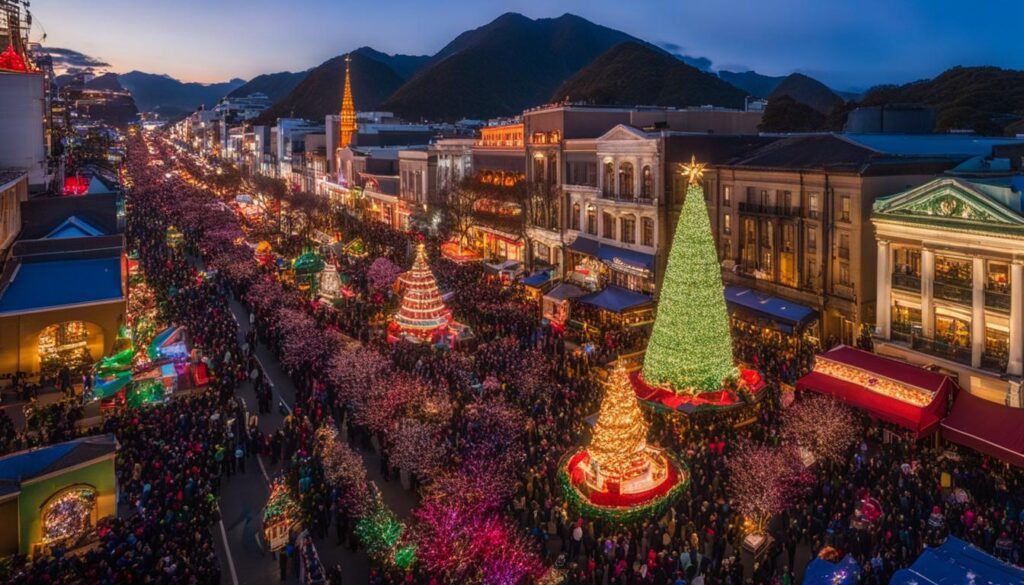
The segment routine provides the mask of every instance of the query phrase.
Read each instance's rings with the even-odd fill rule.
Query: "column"
[[[1024,263],[1020,260],[1014,260],[1011,266],[1011,304],[1009,333],[1010,331],[1010,340],[1007,373],[1016,376],[1024,375],[1024,326],[1022,322],[1024,307],[1024,281]]]
[[[976,256],[972,260],[972,312],[971,331],[972,367],[980,368],[985,345],[985,301],[984,291],[985,279],[985,262],[983,258]]]
[[[922,325],[924,337],[929,339],[933,338],[934,332],[934,319],[933,288],[935,269],[935,255],[933,250],[922,247],[921,288],[921,297]]]
[[[891,314],[891,291],[892,273],[890,249],[890,242],[885,240],[877,240],[876,305],[876,334],[883,339],[890,340]]]

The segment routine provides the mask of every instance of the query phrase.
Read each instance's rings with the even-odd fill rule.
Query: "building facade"
[[[962,388],[989,400],[1021,407],[1020,379],[1024,371],[1024,219],[1021,208],[1021,190],[1024,186],[1024,176],[979,179],[945,176],[876,201],[871,218],[876,234],[877,288],[876,351],[920,365],[932,365],[958,376]]]

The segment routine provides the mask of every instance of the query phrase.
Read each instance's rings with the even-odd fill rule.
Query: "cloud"
[[[42,51],[51,55],[55,68],[59,67],[88,68],[101,68],[110,67],[110,64],[101,60],[70,49],[55,47],[43,47]]]
[[[705,57],[698,57],[685,54],[685,48],[678,44],[671,42],[662,42],[657,44],[663,49],[672,54],[677,58],[687,64],[703,71],[711,71],[712,67],[712,61]]]

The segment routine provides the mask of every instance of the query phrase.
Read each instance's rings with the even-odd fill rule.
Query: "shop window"
[[[602,212],[602,236],[609,239],[615,239],[614,228],[615,223],[614,218],[609,212]]]
[[[651,218],[645,217],[641,219],[641,244],[647,246],[654,246],[654,220]]]
[[[53,375],[66,367],[74,374],[85,372],[93,361],[87,347],[89,334],[87,324],[82,321],[70,321],[48,326],[40,333],[37,345],[37,350],[40,361],[40,367],[44,375]]]
[[[631,244],[635,243],[635,226],[636,220],[634,215],[626,215],[621,218],[621,241],[625,243]]]

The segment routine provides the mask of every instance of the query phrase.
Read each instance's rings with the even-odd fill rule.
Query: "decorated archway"
[[[66,366],[72,373],[82,373],[90,367],[94,360],[93,351],[98,348],[102,352],[104,345],[104,333],[101,327],[93,323],[80,320],[71,320],[52,324],[40,330],[36,344],[36,354],[40,372],[46,375],[54,375]]]
[[[41,507],[41,542],[45,545],[74,540],[91,530],[97,519],[97,489],[90,484],[76,484],[64,488],[50,497]]]

